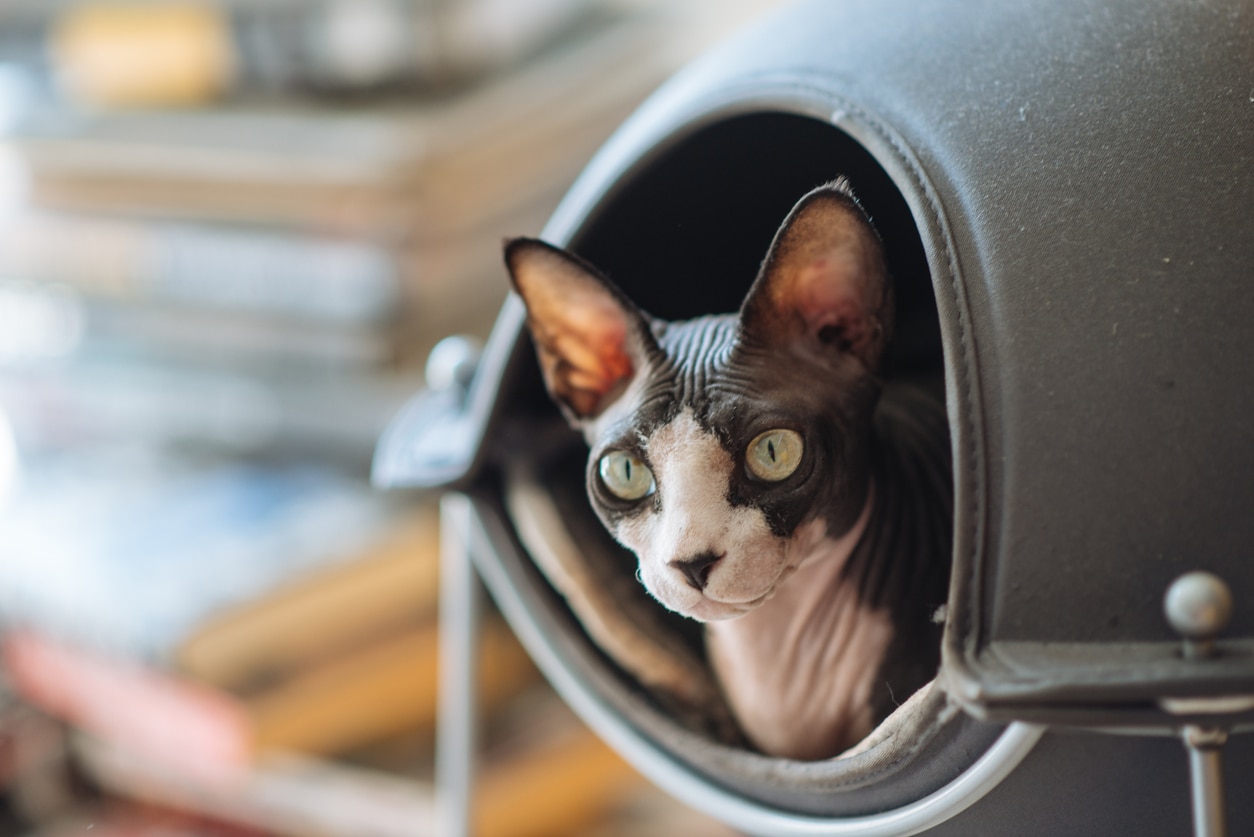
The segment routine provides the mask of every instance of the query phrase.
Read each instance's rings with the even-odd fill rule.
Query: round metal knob
[[[1164,612],[1173,629],[1186,640],[1186,649],[1192,652],[1188,656],[1205,656],[1212,650],[1214,639],[1228,627],[1233,611],[1233,602],[1230,588],[1220,577],[1208,572],[1196,571],[1180,576],[1168,588],[1164,601]]]
[[[454,335],[443,339],[434,346],[428,356],[424,371],[426,384],[432,390],[440,391],[444,390],[467,391],[482,354],[482,344],[476,338],[460,335]]]

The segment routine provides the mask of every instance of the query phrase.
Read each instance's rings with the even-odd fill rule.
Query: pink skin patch
[[[633,374],[633,366],[626,349],[626,329],[620,326],[600,332],[600,338],[590,342],[590,350],[597,361],[595,371],[600,381],[599,393],[604,394],[614,388],[619,382]]]
[[[867,318],[865,302],[856,298],[856,290],[847,277],[857,275],[858,267],[855,259],[846,256],[815,260],[802,268],[795,282],[795,303],[805,321],[807,334],[819,334],[827,327],[838,329],[841,341],[857,354],[866,349],[873,337]]]
[[[628,329],[620,313],[609,310],[601,300],[585,298],[586,306],[548,311],[548,319],[540,320],[533,314],[531,327],[539,346],[543,365],[552,389],[565,398],[580,415],[590,415],[598,411],[605,396],[614,392],[622,382],[632,377],[635,370],[627,348]]]
[[[529,325],[538,347],[542,366],[550,391],[582,417],[588,417],[601,408],[605,396],[615,392],[634,372],[629,346],[630,335],[628,314],[599,281],[566,256],[543,245],[534,243],[511,247],[509,258],[515,286],[527,304]]]

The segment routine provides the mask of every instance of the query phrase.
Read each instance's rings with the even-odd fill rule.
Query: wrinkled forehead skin
[[[869,480],[868,433],[879,385],[857,359],[834,350],[823,356],[801,348],[761,346],[743,333],[736,315],[720,315],[679,322],[652,322],[657,347],[620,398],[586,428],[591,451],[587,478],[596,479],[597,462],[606,449],[630,449],[648,461],[648,440],[685,410],[718,442],[736,465],[729,480],[727,501],[732,505],[761,507],[775,535],[788,538],[799,524],[826,511],[829,534],[846,532],[856,520]],[[803,466],[811,474],[792,490],[766,490],[743,473],[744,451],[760,432],[787,427],[802,434],[806,452]],[[610,532],[624,513],[594,504]],[[666,502],[664,486],[659,486],[660,502]]]

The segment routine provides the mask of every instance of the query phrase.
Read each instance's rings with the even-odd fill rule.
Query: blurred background
[[[452,332],[486,336],[507,288],[498,250],[505,235],[536,234],[588,157],[649,92],[688,60],[771,5],[770,0],[263,0],[119,3],[108,0],[6,0],[0,7],[0,835],[434,835],[432,773],[436,659],[437,520],[431,496],[372,493],[367,479],[372,448],[387,420],[421,385],[429,347]],[[507,629],[493,616],[485,629],[483,755],[475,799],[478,835],[728,835],[648,786],[574,719],[543,683]]]

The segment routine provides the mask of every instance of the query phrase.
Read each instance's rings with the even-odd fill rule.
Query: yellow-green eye
[[[606,488],[614,495],[625,500],[638,500],[654,492],[655,488],[654,476],[649,468],[638,458],[623,451],[611,451],[601,458],[599,464],[599,474]]]
[[[746,466],[751,474],[761,480],[774,482],[785,479],[795,471],[800,463],[804,447],[802,437],[797,432],[786,429],[775,429],[760,434],[749,445],[746,454]]]

